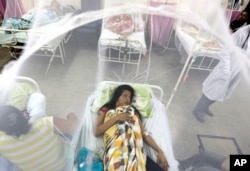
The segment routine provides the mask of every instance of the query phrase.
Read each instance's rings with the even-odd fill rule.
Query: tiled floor
[[[104,69],[100,68],[97,55],[98,54],[96,42],[91,42],[91,39],[80,40],[82,39],[72,36],[66,47],[66,51],[67,57],[63,66],[60,59],[55,59],[52,64],[48,74],[44,74],[49,61],[48,57],[33,56],[24,63],[19,75],[24,75],[35,79],[39,84],[43,93],[47,98],[47,113],[50,115],[56,115],[65,116],[68,112],[72,111],[80,115],[84,113],[84,106],[88,97],[95,89],[98,81],[103,80],[123,81],[130,82],[134,80],[134,67],[127,66],[123,78],[119,72],[122,66],[114,63],[106,63]],[[234,137],[237,141],[243,153],[250,154],[250,135],[248,130],[250,130],[249,117],[250,111],[249,104],[250,96],[248,96],[250,92],[249,84],[243,78],[236,91],[230,99],[223,103],[216,103],[210,108],[216,115],[213,117],[206,117],[206,123],[200,123],[192,116],[192,110],[201,95],[202,82],[209,73],[206,71],[197,71],[191,70],[189,79],[186,82],[181,84],[167,112],[170,124],[170,129],[172,136],[174,150],[176,158],[182,159],[198,152],[198,143],[197,134],[203,134],[221,136]],[[169,50],[162,56],[157,55],[155,47],[150,54],[151,60],[149,71],[147,70],[147,57],[143,58],[140,68],[140,73],[136,82],[153,84],[162,87],[165,93],[163,103],[166,104],[169,98],[183,66],[178,63],[179,55],[177,51],[173,50]],[[226,154],[232,152],[231,144],[225,146],[225,143],[215,140],[210,143],[212,150],[219,151]],[[145,74],[148,71],[149,75],[147,80],[145,80]]]

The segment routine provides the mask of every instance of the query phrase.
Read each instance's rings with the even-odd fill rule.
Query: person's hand
[[[167,161],[161,149],[158,153],[157,159],[157,163],[166,171],[168,171],[169,166]]]
[[[117,114],[116,116],[116,120],[119,121],[126,121],[130,122],[132,120],[132,116],[130,115],[128,114],[130,113],[120,113],[122,114]]]
[[[75,114],[71,112],[67,114],[67,119],[70,120],[77,122],[76,121],[78,122],[79,120],[77,116],[75,115],[77,114]]]
[[[73,124],[74,122],[76,126],[77,124],[77,127],[80,123],[79,119],[78,118],[75,113],[70,112],[69,114],[68,112],[67,119],[68,120],[69,120],[73,122]]]

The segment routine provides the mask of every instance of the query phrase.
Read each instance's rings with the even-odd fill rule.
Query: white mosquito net
[[[1,105],[10,104],[9,96],[13,93],[12,87],[17,78],[21,76],[34,79],[38,84],[42,93],[46,98],[46,115],[65,118],[70,111],[76,113],[82,124],[69,143],[69,150],[65,148],[58,151],[66,154],[66,166],[57,166],[59,170],[66,170],[73,167],[75,154],[85,144],[80,142],[80,148],[74,149],[79,139],[84,138],[83,142],[96,143],[92,140],[78,132],[87,128],[83,125],[88,123],[91,128],[94,122],[88,121],[90,113],[85,111],[88,107],[90,98],[96,90],[100,82],[105,81],[121,82],[130,84],[155,85],[161,87],[164,92],[163,100],[155,102],[163,105],[163,115],[167,115],[166,124],[159,124],[159,130],[166,130],[167,141],[163,140],[169,150],[165,154],[170,166],[170,170],[178,170],[178,160],[183,160],[202,151],[210,151],[226,157],[231,154],[250,153],[248,131],[250,126],[247,115],[250,111],[248,106],[249,98],[246,94],[250,92],[249,87],[249,61],[250,45],[247,39],[248,28],[246,21],[241,28],[244,36],[236,41],[229,27],[230,22],[241,13],[235,9],[235,1],[219,0],[172,0],[168,1],[144,0],[130,1],[104,0],[95,1],[79,0],[59,0],[55,1],[47,0],[11,0],[5,1],[1,0],[1,13],[3,17],[0,29],[0,35],[1,53],[1,58],[9,55],[14,59],[2,68],[1,83]],[[218,101],[209,107],[215,116],[203,115],[205,122],[198,121],[193,113],[193,109],[204,92],[204,81],[217,65],[223,63],[224,70],[215,74],[221,75],[222,80],[229,78],[235,83],[228,86],[233,90],[227,98],[222,100],[212,99]],[[31,167],[31,158],[25,158],[25,163],[14,157],[15,153],[0,148],[2,157],[6,163],[11,160],[18,169]],[[219,90],[213,86],[209,90],[217,94],[221,91],[226,91],[223,84],[229,84],[227,81],[218,80]],[[43,164],[37,164],[36,168],[49,167],[57,168],[54,163],[44,165],[44,161],[35,160]],[[4,134],[1,129],[0,145],[4,140]],[[24,146],[18,155],[22,156],[25,150]],[[68,140],[70,138],[62,133],[61,137]],[[243,76],[235,78],[233,72]],[[154,120],[153,124],[157,125],[158,121]]]

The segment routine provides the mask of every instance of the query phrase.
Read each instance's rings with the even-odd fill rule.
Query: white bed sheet
[[[122,36],[109,30],[110,29],[103,29],[99,40],[99,45],[107,45],[124,47],[126,46],[126,42],[124,41],[120,41],[119,39],[123,39],[124,40],[124,38],[122,38]],[[144,32],[133,32],[133,33],[126,37],[126,38],[128,41],[128,47],[134,48],[135,49],[141,52],[145,52],[146,50],[146,45]]]
[[[13,34],[6,34],[5,32],[5,28],[1,27],[3,28],[0,27],[0,44],[5,45],[14,45],[17,43],[26,43],[29,37],[32,36],[36,41],[36,36],[39,37],[44,34],[47,34],[49,29],[50,32],[56,32],[57,29],[61,27],[63,23],[69,19],[72,15],[72,13],[69,13],[65,15],[60,17],[60,20],[54,22],[38,27],[29,29],[29,30],[18,31]],[[49,42],[45,45],[47,47],[55,50],[66,34],[64,34]]]
[[[191,53],[192,53],[192,50],[195,43],[196,39],[184,31],[182,29],[180,26],[176,26],[175,29],[175,35],[178,39],[179,40],[181,45],[176,45],[178,46],[182,46],[188,55]],[[220,48],[214,47],[209,47],[203,48],[205,47],[199,48],[197,45],[197,48],[193,51],[194,56],[205,56],[209,57],[218,58],[219,60],[219,56]]]
[[[167,159],[170,166],[169,171],[174,171],[178,170],[178,163],[175,159],[172,146],[171,137],[166,110],[162,102],[161,102],[154,96],[152,96],[154,106],[152,110],[153,110],[153,117],[147,119],[143,119],[143,123],[148,132],[150,132],[151,135],[159,146],[160,146],[164,153]],[[96,120],[98,114],[91,112],[90,106],[95,98],[95,95],[96,92],[89,96],[84,113],[82,126],[83,125],[82,131],[81,146],[89,149],[95,151],[100,151],[102,150],[104,146],[103,141],[101,137],[96,138],[93,133],[93,126]],[[154,151],[146,145],[145,146],[145,150],[148,156],[150,156],[155,162],[157,158],[157,157]]]

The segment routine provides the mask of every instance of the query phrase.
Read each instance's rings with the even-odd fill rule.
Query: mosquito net
[[[97,141],[102,143],[102,134],[97,139],[94,135],[97,120],[103,124],[105,120],[97,114],[101,106],[110,99],[114,91],[114,85],[121,84],[130,84],[136,91],[136,105],[142,116],[142,122],[148,133],[142,137],[151,135],[156,143],[156,149],[146,137],[143,145],[148,156],[157,163],[157,147],[161,148],[171,171],[180,170],[207,165],[221,170],[230,166],[226,162],[230,154],[250,153],[249,138],[246,130],[250,130],[248,118],[249,109],[248,105],[249,97],[245,95],[250,92],[249,85],[250,47],[248,19],[241,20],[239,27],[234,30],[230,29],[230,23],[238,18],[242,11],[237,10],[242,4],[233,0],[138,0],[134,1],[112,0],[35,0],[1,0],[0,5],[3,18],[0,29],[1,59],[9,55],[13,60],[2,67],[0,82],[1,101],[0,152],[0,164],[3,169],[10,167],[21,170],[61,170],[82,169],[96,161],[77,163],[80,149],[84,147],[97,153],[99,149]],[[105,169],[116,164],[103,160],[113,156],[103,148],[99,158]],[[162,99],[147,85],[155,85],[164,91]],[[17,114],[21,111],[23,118],[40,116],[34,121],[22,121]],[[139,168],[139,164],[143,159],[134,154],[129,153],[130,157],[134,155],[137,161],[134,167]],[[25,82],[30,82],[29,77],[38,88],[31,87]],[[144,97],[154,99],[149,103],[145,103]],[[24,82],[20,81],[20,77],[29,78]],[[148,88],[145,92],[141,89],[137,85]],[[148,104],[148,109],[137,104]],[[102,81],[110,81],[105,87]],[[21,128],[21,134],[15,133]],[[128,158],[124,153],[123,159]],[[216,164],[210,162],[216,160]],[[146,149],[155,149],[151,151]]]

